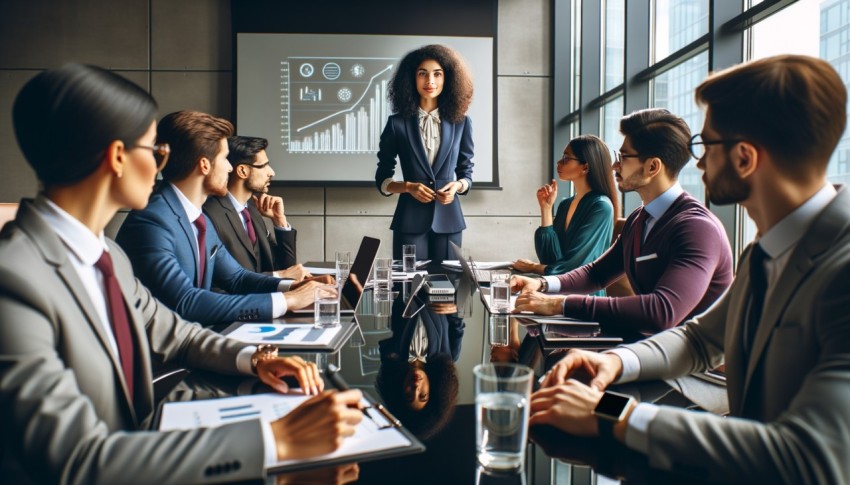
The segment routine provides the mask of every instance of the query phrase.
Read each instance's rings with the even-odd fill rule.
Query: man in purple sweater
[[[614,164],[615,177],[622,192],[636,191],[644,203],[628,217],[620,236],[608,251],[595,261],[562,275],[533,278],[514,276],[511,289],[523,291],[517,299],[515,311],[531,311],[537,314],[553,315],[558,314],[599,322],[606,331],[651,334],[673,327],[710,307],[730,285],[733,279],[732,256],[729,243],[721,223],[702,203],[686,193],[678,182],[678,174],[690,159],[688,144],[691,134],[685,121],[664,109],[647,109],[632,113],[621,120],[619,129],[625,138]],[[585,295],[606,287],[625,273],[636,294],[625,297],[596,297]]]

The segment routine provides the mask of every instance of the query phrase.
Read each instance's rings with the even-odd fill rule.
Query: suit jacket
[[[209,325],[231,323],[235,321],[268,320],[272,319],[272,302],[269,293],[277,291],[280,279],[247,271],[238,264],[221,242],[213,225],[208,223],[206,234],[206,264],[204,281],[198,281],[199,275],[196,238],[174,188],[169,183],[162,183],[152,195],[145,210],[131,212],[118,232],[116,240],[128,254],[138,277],[158,299],[186,319]],[[231,294],[222,294],[209,291],[213,285]]]
[[[850,317],[850,191],[842,187],[831,203],[819,214],[792,253],[779,279],[765,302],[749,358],[742,348],[744,325],[751,299],[749,269],[751,247],[743,253],[733,286],[709,311],[682,326],[628,347],[639,356],[641,379],[665,378],[702,371],[725,361],[730,414],[743,420],[662,407],[649,427],[649,459],[654,466],[685,470],[725,481],[771,483],[850,483]]]
[[[405,181],[422,183],[436,191],[449,182],[466,178],[472,181],[472,165],[473,147],[471,122],[467,116],[461,123],[456,124],[441,119],[441,143],[432,167],[429,163],[422,142],[417,117],[404,118],[397,114],[390,116],[381,135],[375,179],[379,189],[384,180],[394,175],[397,156]],[[435,201],[424,205],[408,194],[403,192],[399,197],[390,229],[404,233],[420,234],[432,230],[436,233],[457,233],[466,228],[459,198],[455,197],[451,204],[443,205]]]
[[[128,310],[136,357],[135,402],[131,402],[119,361],[111,350],[104,327],[110,323],[101,321],[58,236],[26,201],[22,202],[15,221],[5,226],[0,237],[0,413],[3,455],[0,476],[12,483],[86,483],[159,482],[194,483],[241,480],[263,476],[262,432],[258,420],[218,428],[162,433],[135,433],[149,424],[154,404],[151,380],[151,356],[163,362],[198,367],[225,373],[236,373],[236,355],[245,345],[185,321],[162,305],[134,278],[129,261],[117,245],[108,240],[116,275]]]
[[[209,197],[203,207],[204,212],[213,224],[220,239],[232,256],[243,268],[257,273],[281,270],[296,264],[296,229],[286,230],[274,228],[274,232],[269,231],[262,216],[253,201],[249,201],[247,206],[257,238],[256,244],[252,244],[243,226],[241,216],[237,213],[228,197]]]

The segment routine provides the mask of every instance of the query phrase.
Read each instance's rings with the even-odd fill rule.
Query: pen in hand
[[[340,391],[344,391],[349,389],[349,387],[339,374],[339,368],[333,364],[328,364],[326,374],[332,385]],[[380,412],[382,416],[390,422],[393,427],[400,427],[401,425],[400,421],[396,418],[381,404],[377,402],[374,402],[371,407],[373,407]],[[367,412],[368,407],[363,407],[362,404],[358,404],[358,408],[366,418],[368,418],[374,422],[374,418]]]

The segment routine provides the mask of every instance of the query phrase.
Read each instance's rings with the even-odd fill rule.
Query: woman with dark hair
[[[409,429],[421,439],[427,439],[434,436],[447,425],[453,415],[459,389],[455,363],[459,357],[465,325],[462,319],[454,315],[438,314],[427,307],[414,318],[401,318],[401,308],[394,308],[393,335],[379,343],[381,364],[376,381],[376,388],[388,409]],[[397,299],[394,305],[403,305],[402,299]]]
[[[91,66],[71,64],[39,73],[22,87],[13,105],[13,127],[23,155],[38,177],[42,189],[34,199],[22,199],[15,220],[5,225],[0,236],[0,394],[0,425],[4,440],[0,474],[8,483],[200,483],[213,480],[238,481],[264,478],[266,462],[324,454],[334,450],[362,418],[362,413],[348,408],[360,401],[361,393],[322,393],[306,401],[293,413],[269,424],[254,420],[220,427],[158,433],[149,429],[155,406],[152,382],[153,365],[190,367],[228,374],[256,375],[266,384],[283,392],[289,388],[280,378],[292,374],[307,393],[320,393],[324,386],[315,366],[297,358],[276,357],[276,352],[259,350],[184,320],[157,301],[135,277],[128,258],[115,243],[104,236],[104,228],[120,208],[144,209],[157,176],[169,157],[169,145],[156,143],[156,103],[145,90],[116,74]]]
[[[461,233],[466,226],[457,194],[465,195],[471,186],[473,147],[471,122],[465,114],[472,100],[473,87],[471,76],[459,55],[449,48],[441,45],[428,45],[408,53],[401,61],[390,83],[388,94],[395,113],[390,116],[381,136],[375,182],[382,195],[400,194],[391,226],[393,232],[393,258],[401,259],[402,245],[415,244],[417,259],[440,261],[451,258],[449,241],[461,246]],[[393,181],[397,161],[401,166],[404,181]]]
[[[561,274],[596,260],[611,245],[613,225],[620,210],[613,175],[610,151],[603,141],[593,135],[582,135],[570,141],[565,148],[562,158],[557,162],[557,172],[559,180],[572,182],[576,193],[560,203],[553,217],[553,206],[558,194],[556,181],[542,187],[536,192],[541,211],[541,224],[535,233],[535,247],[540,264],[524,259],[517,260],[512,267],[518,271],[549,275]]]

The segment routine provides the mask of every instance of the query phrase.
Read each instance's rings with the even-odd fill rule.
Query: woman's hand
[[[541,208],[551,210],[557,198],[558,187],[555,179],[552,179],[551,184],[545,185],[538,189],[536,194],[538,202]]]
[[[436,192],[436,197],[438,202],[443,205],[447,205],[453,202],[456,193],[461,187],[461,182],[450,182]]]
[[[305,394],[316,394],[324,390],[324,383],[314,363],[304,361],[301,357],[296,356],[292,357],[280,357],[272,359],[261,360],[257,363],[256,370],[258,378],[264,383],[279,392],[284,393],[288,392],[289,387],[281,378],[287,376],[294,376]]]
[[[411,182],[405,182],[405,191],[408,193],[418,201],[422,203],[431,203],[435,198],[435,194],[434,190],[421,183]]]
[[[520,258],[512,264],[512,268],[520,272],[527,273],[543,274],[545,269],[545,265],[540,264],[524,258]]]

